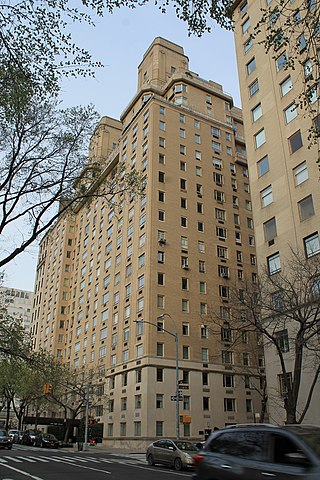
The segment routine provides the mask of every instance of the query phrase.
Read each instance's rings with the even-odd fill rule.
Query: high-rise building
[[[29,291],[12,288],[4,287],[0,287],[1,303],[1,308],[5,309],[0,314],[0,320],[4,315],[8,315],[21,322],[27,334],[31,333],[30,332],[31,320],[32,316],[33,296],[33,292]]]
[[[104,423],[104,442],[111,445],[142,445],[159,436],[201,438],[207,429],[232,423],[252,421],[261,409],[260,383],[263,365],[263,353],[256,354],[257,337],[255,332],[244,332],[239,343],[235,341],[230,323],[229,284],[242,281],[245,275],[256,279],[256,262],[250,192],[241,112],[219,84],[205,80],[189,70],[183,48],[159,37],[153,41],[138,68],[138,91],[118,121],[104,116],[93,139],[96,162],[103,158],[100,179],[111,178],[118,163],[126,162],[127,172],[135,168],[144,175],[145,193],[140,198],[132,194],[126,202],[121,194],[110,203],[98,197],[89,203],[79,204],[76,211],[62,217],[41,242],[36,282],[33,327],[36,348],[43,347],[77,371],[83,368],[91,369],[108,399],[107,403],[94,406],[91,413]],[[214,321],[213,311],[224,320],[219,327]]]
[[[245,0],[234,2],[235,38],[245,131],[256,244],[258,269],[266,267],[270,275],[274,275],[285,266],[286,258],[290,258],[290,250],[303,252],[307,258],[320,253],[319,232],[320,201],[318,155],[318,145],[310,145],[309,133],[314,121],[318,124],[319,116],[315,119],[309,115],[307,105],[303,108],[299,107],[299,96],[305,89],[305,84],[313,68],[304,46],[299,43],[304,32],[299,32],[301,16],[308,14],[308,8],[316,8],[317,2],[291,2],[280,6],[279,10],[286,9],[286,17],[277,13],[266,15],[266,22],[260,26],[261,34],[254,37],[256,32],[255,27],[262,17],[262,11],[273,7],[270,1],[263,2]],[[272,420],[280,423],[284,421],[285,417],[281,404],[281,369],[273,350],[265,351],[267,368],[267,384],[269,388],[269,413]],[[261,41],[265,39],[271,25],[285,28],[285,23],[288,18],[296,22],[297,34],[292,35],[289,43],[278,41],[266,52],[265,46]],[[311,423],[320,421],[318,404],[319,385],[314,393],[312,402],[304,421]],[[304,405],[313,375],[304,374],[302,380],[299,397]],[[287,355],[287,371],[290,376],[293,369],[292,356],[294,345],[290,345],[291,351]],[[290,68],[289,60],[294,51],[298,53],[295,69]],[[316,111],[319,107],[317,97],[313,95],[310,99]],[[283,38],[279,32],[274,40]],[[298,409],[302,410],[301,403],[298,403]]]

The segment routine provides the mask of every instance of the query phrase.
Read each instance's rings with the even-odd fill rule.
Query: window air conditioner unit
[[[183,265],[182,268],[186,270],[189,270],[189,267],[187,265]]]
[[[161,238],[157,241],[161,244],[166,244],[166,239],[162,238]]]

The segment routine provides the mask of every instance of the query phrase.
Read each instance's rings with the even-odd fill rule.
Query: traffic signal
[[[46,383],[48,384],[44,384],[43,389],[43,393],[46,394],[50,394],[52,391],[52,384]]]

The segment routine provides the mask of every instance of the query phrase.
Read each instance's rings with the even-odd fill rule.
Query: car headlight
[[[183,459],[186,464],[193,464],[193,457],[187,453],[184,453],[183,455]]]

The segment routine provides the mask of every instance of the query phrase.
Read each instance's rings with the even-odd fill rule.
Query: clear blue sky
[[[184,48],[184,53],[189,57],[189,68],[205,79],[221,83],[225,91],[233,96],[235,105],[240,106],[240,98],[234,46],[233,34],[213,25],[212,32],[201,37],[188,36],[186,24],[181,21],[177,20],[172,9],[163,15],[155,6],[151,4],[133,10],[124,8],[97,20],[95,28],[82,24],[72,26],[75,41],[80,45],[88,49],[92,54],[95,60],[100,60],[105,66],[98,70],[95,79],[67,79],[63,81],[61,97],[63,107],[93,103],[101,116],[105,115],[118,118],[136,92],[137,86],[137,68],[142,59],[143,55],[155,37],[160,36],[178,44]],[[33,291],[37,258],[37,246],[32,246],[28,253],[23,254],[10,264],[6,269],[7,277],[5,282],[7,286],[29,290]]]

